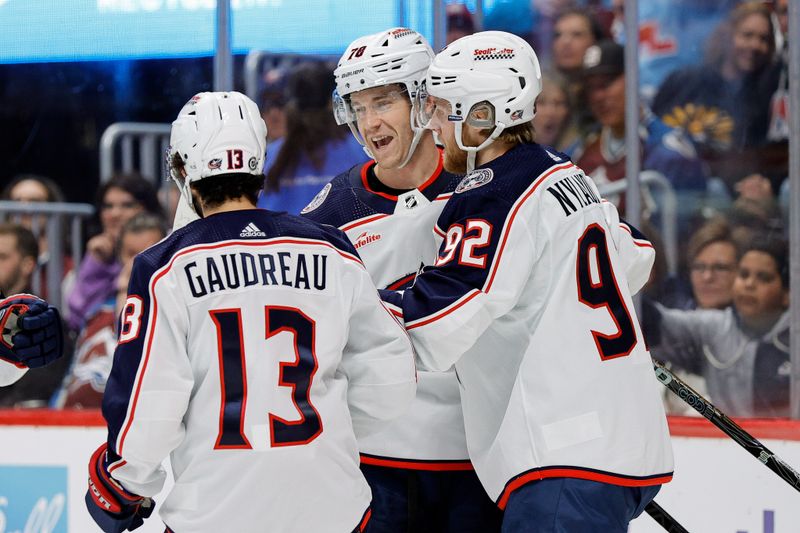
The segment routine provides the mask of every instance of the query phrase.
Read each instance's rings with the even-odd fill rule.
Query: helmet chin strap
[[[462,138],[462,125],[460,122],[455,124],[455,136],[460,149],[467,152],[466,173],[467,174],[474,171],[477,153],[488,146],[497,139],[505,128],[505,125],[498,123],[488,138],[483,141],[479,146],[464,146]]]
[[[412,139],[412,142],[408,150],[407,154],[405,158],[398,168],[403,168],[408,164],[412,157],[419,143],[424,132],[424,128],[414,128],[414,135]]]

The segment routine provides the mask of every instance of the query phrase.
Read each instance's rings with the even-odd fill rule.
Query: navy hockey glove
[[[145,519],[151,515],[155,507],[155,503],[152,499],[142,497],[127,491],[117,482],[112,479],[105,466],[105,458],[108,444],[104,443],[92,455],[89,462],[89,487],[85,497],[85,501],[90,515],[102,530],[106,533],[121,533],[125,531],[133,531],[142,525]]]
[[[37,368],[48,364],[62,356],[63,348],[62,324],[58,310],[40,298],[27,294],[21,294],[4,299],[0,303],[0,326],[2,326],[2,337],[0,337],[0,357],[20,367]]]

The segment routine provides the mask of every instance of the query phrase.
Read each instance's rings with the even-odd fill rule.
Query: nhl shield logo
[[[303,214],[310,212],[316,209],[324,202],[332,187],[331,183],[328,183],[312,200],[300,213]]]
[[[493,180],[493,170],[486,168],[488,169],[479,169],[473,171],[463,178],[463,179],[456,188],[454,193],[462,193],[485,185]]]

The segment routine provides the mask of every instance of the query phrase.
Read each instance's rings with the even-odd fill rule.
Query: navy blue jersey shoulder
[[[203,219],[197,220],[175,231],[167,238],[143,252],[137,259],[148,265],[151,272],[161,268],[177,253],[186,248],[198,245],[234,240],[258,240],[289,237],[320,240],[328,242],[340,250],[357,256],[357,252],[344,233],[336,228],[319,224],[301,217],[285,213],[260,209],[221,212]]]
[[[375,214],[391,212],[394,208],[394,203],[390,200],[371,193],[364,188],[361,179],[361,173],[364,165],[360,164],[336,176],[326,187],[331,186],[317,207],[302,213],[303,217],[319,223],[340,227],[352,221]]]
[[[320,223],[341,227],[351,222],[377,214],[393,214],[396,207],[397,197],[373,191],[365,186],[365,173],[374,170],[374,162],[371,161],[365,164],[357,165],[337,176],[328,185],[330,189],[326,192],[323,188],[321,202],[316,207],[302,213],[302,216]],[[452,193],[462,177],[441,170],[433,181],[421,191],[430,201],[442,194]]]
[[[495,212],[494,222],[504,219],[509,209],[537,178],[553,168],[570,164],[570,157],[552,148],[537,144],[523,144],[515,147],[496,159],[474,170],[461,180],[455,189],[455,193],[446,206],[439,220],[445,223],[461,219],[465,214]]]

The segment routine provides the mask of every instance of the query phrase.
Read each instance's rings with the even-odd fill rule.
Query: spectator
[[[686,308],[713,309],[724,309],[731,305],[733,298],[732,291],[737,269],[737,247],[731,227],[724,218],[720,217],[711,220],[696,231],[688,241],[687,254],[693,299]]]
[[[600,130],[588,136],[584,144],[573,151],[573,160],[603,188],[602,184],[625,178],[625,95],[624,50],[620,44],[610,40],[606,40],[587,49],[583,70],[587,99],[591,113],[600,126]],[[691,194],[705,189],[705,173],[702,163],[697,157],[692,145],[678,132],[669,129],[648,110],[643,107],[640,123],[640,135],[642,150],[641,169],[658,171],[666,177],[677,191],[685,191]]]
[[[651,102],[658,88],[669,75],[677,70],[697,63],[697,58],[702,57],[706,42],[715,29],[741,0],[649,0],[645,2],[639,2],[639,35],[640,89],[646,102]],[[622,5],[622,0],[613,0],[615,5]],[[615,12],[620,19],[622,14],[621,9]]]
[[[7,294],[30,293],[37,259],[39,253],[37,240],[31,231],[19,224],[3,223],[0,227],[0,288]],[[70,363],[71,357],[66,356],[47,366],[31,369],[14,384],[0,389],[0,407],[44,407],[59,384]],[[71,354],[71,349],[65,346],[64,353]]]
[[[670,126],[683,129],[694,142],[701,156],[711,164],[712,175],[719,177],[732,189],[738,180],[759,170],[762,162],[751,150],[765,142],[767,133],[769,100],[772,92],[763,88],[763,78],[774,53],[774,34],[769,11],[759,2],[746,2],[736,7],[709,40],[709,46],[704,65],[682,69],[669,76],[660,87],[653,102],[653,110]]]
[[[563,10],[555,19],[554,36],[552,46],[553,66],[561,73],[572,81],[580,81],[584,56],[587,49],[603,38],[603,30],[591,12],[581,8],[574,7]]]
[[[121,267],[115,256],[115,251],[119,241],[120,232],[125,223],[139,213],[147,212],[161,216],[162,210],[156,191],[150,182],[139,175],[132,174],[116,175],[110,180],[102,185],[97,194],[97,205],[101,229],[100,233],[91,238],[87,244],[87,251],[79,267],[74,286],[67,297],[69,315],[67,321],[70,327],[76,331],[80,330],[91,312],[99,305],[115,292],[115,283]]]
[[[56,407],[65,408],[100,408],[106,383],[112,364],[113,353],[117,342],[117,319],[126,300],[128,283],[133,262],[136,255],[163,239],[167,234],[165,222],[158,215],[142,212],[130,219],[122,228],[118,253],[118,260],[122,267],[116,282],[116,292],[112,294],[94,310],[77,338],[74,358],[75,362],[65,379],[57,397],[54,402]]]
[[[47,177],[30,174],[23,174],[17,176],[4,188],[0,197],[4,200],[26,203],[33,202],[65,202],[62,190],[54,181]],[[37,237],[39,248],[39,256],[36,261],[40,268],[39,276],[41,289],[41,297],[47,299],[46,282],[46,269],[50,259],[46,229],[46,220],[44,216],[37,217],[35,227],[33,216],[29,215],[22,215],[19,219],[20,224],[27,228],[32,230]],[[71,271],[74,266],[71,255],[66,250],[63,257],[62,271],[65,275]],[[62,234],[66,240],[66,230]]]
[[[286,105],[286,82],[287,74],[285,68],[271,68],[265,73],[264,78],[265,87],[262,92],[261,101],[261,114],[268,128],[267,139],[268,148],[275,140],[282,138],[286,135],[287,121],[285,105]]]
[[[536,100],[536,113],[533,120],[537,143],[553,147],[562,151],[575,141],[574,137],[576,133],[570,127],[571,112],[572,106],[568,86],[565,78],[556,72],[543,73],[542,80],[542,90]]]
[[[465,4],[461,3],[454,3],[446,5],[447,26],[446,45],[460,38],[471,34],[475,32],[475,28],[472,15]]]
[[[584,82],[582,74],[584,56],[587,50],[603,38],[603,33],[601,27],[591,11],[581,8],[572,7],[560,12],[555,20],[552,47],[553,68],[566,78],[569,90],[570,99],[574,107],[572,115],[573,124],[570,126],[582,136],[592,129],[595,124],[588,109],[584,92]]]
[[[728,415],[742,417],[789,416],[789,351],[789,289],[788,248],[786,242],[779,238],[759,236],[742,249],[732,290],[733,306],[722,310],[677,310],[646,302],[644,325],[651,351],[656,358],[669,361],[691,372],[702,375],[707,381],[711,401]]]
[[[0,289],[5,294],[31,293],[33,274],[35,270],[39,251],[38,244],[35,237],[30,230],[21,225],[12,223],[2,223],[0,227]]]
[[[361,146],[344,129],[337,126],[331,110],[331,95],[335,86],[332,70],[320,62],[307,62],[296,67],[289,75],[287,82],[287,129],[285,137],[277,140],[269,147],[264,167],[266,176],[264,192],[258,202],[258,207],[297,214],[312,200],[320,188],[340,172],[368,159]]]

